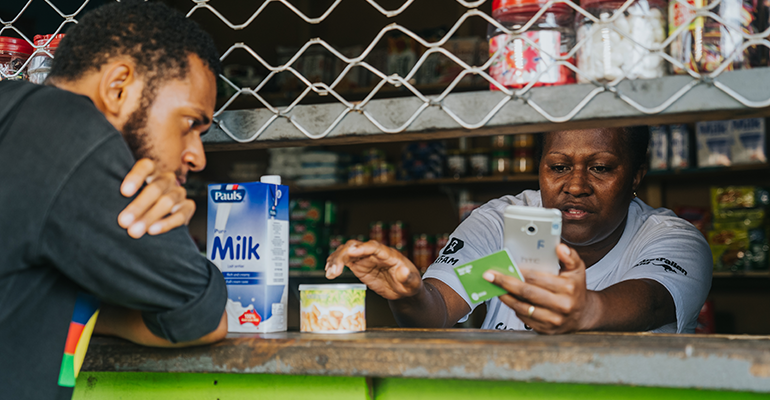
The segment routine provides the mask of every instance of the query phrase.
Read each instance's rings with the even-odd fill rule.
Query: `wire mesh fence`
[[[463,11],[446,32],[428,38],[394,21],[383,26],[372,40],[352,48],[337,48],[322,37],[310,39],[297,49],[284,49],[280,62],[272,62],[244,42],[232,43],[220,58],[226,66],[231,59],[247,57],[252,65],[266,72],[265,76],[251,81],[235,79],[228,73],[218,77],[226,95],[214,115],[218,127],[236,142],[253,142],[279,119],[285,119],[311,140],[326,137],[351,113],[361,114],[383,133],[398,133],[406,130],[429,108],[438,108],[464,129],[483,128],[508,102],[517,101],[554,123],[570,121],[599,94],[609,92],[641,113],[658,114],[669,108],[699,84],[712,85],[748,108],[770,108],[770,89],[766,98],[749,98],[719,79],[732,69],[767,67],[770,41],[767,6],[752,0],[614,0],[583,0],[581,5],[570,0],[530,1],[495,0],[493,10],[512,5],[508,14],[481,11],[487,0],[472,1],[454,0]],[[217,2],[212,0],[192,0],[184,10],[189,18],[207,12],[233,31],[245,30],[266,17],[266,8],[275,2],[299,18],[299,24],[319,25],[339,11],[342,0],[335,0],[317,16],[311,16],[288,0],[265,0],[243,21],[232,21],[217,9]],[[33,2],[43,1],[62,19],[54,34],[62,33],[67,24],[76,22],[90,0],[85,0],[75,12],[64,13],[50,0],[28,0],[13,18],[1,21],[0,36],[10,31],[33,47],[31,56],[13,68],[0,69],[0,77],[14,79],[23,75],[36,55],[53,56],[47,47],[53,38],[35,43],[15,25]],[[689,76],[691,80],[657,105],[644,105],[622,90],[622,81],[655,78],[672,73]],[[463,118],[461,112],[445,102],[449,95],[461,89],[471,79],[505,95],[497,103],[480,113],[483,117],[472,121]],[[530,95],[536,86],[577,83],[592,84],[592,89],[567,112],[556,115],[549,112],[544,100],[534,101]],[[418,100],[420,105],[399,124],[383,122],[367,106],[388,87],[400,88],[400,94]],[[245,97],[255,100],[258,108],[268,109],[272,116],[252,132],[236,132],[218,118]],[[324,129],[313,131],[297,119],[293,111],[311,95],[344,106]],[[459,30],[472,19],[480,19],[489,26],[489,38],[479,39],[490,48],[482,47],[482,56],[474,58],[461,53],[465,50],[453,45]],[[396,33],[422,50],[395,67],[372,59],[382,59],[381,44]],[[453,72],[437,93],[428,93],[417,81],[425,81],[424,71],[435,66],[437,55],[452,64]],[[295,82],[298,95],[287,104],[278,104],[267,94],[289,75]],[[398,8],[389,9],[376,0],[364,0],[371,8],[389,20],[398,17],[417,4],[414,0],[405,0]],[[321,50],[338,65],[332,76],[321,77],[318,63],[307,62]],[[356,101],[349,97],[349,83],[363,71],[373,78]],[[352,31],[343,33],[354,37],[357,33]]]

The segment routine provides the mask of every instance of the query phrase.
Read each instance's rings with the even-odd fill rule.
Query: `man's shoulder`
[[[70,126],[82,130],[93,128],[103,132],[112,133],[117,133],[116,129],[111,125],[88,97],[51,86],[38,85],[26,82],[14,81],[2,81],[0,87],[0,121],[7,111],[17,107],[20,121],[40,126],[58,126],[58,130],[65,129]]]

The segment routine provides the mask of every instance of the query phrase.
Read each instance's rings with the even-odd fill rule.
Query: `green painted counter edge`
[[[473,399],[486,398],[540,400],[614,400],[618,399],[693,400],[728,399],[743,400],[770,399],[770,394],[760,393],[607,385],[565,384],[533,382],[385,378],[253,374],[197,373],[91,372],[82,372],[78,378],[73,400],[111,399],[130,400],[200,400],[297,399],[303,400],[318,399],[342,400],[349,399],[399,400],[418,399],[422,400]]]

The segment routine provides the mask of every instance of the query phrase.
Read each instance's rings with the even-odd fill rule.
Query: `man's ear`
[[[127,93],[128,89],[135,79],[135,69],[130,63],[124,62],[114,62],[106,65],[101,77],[98,94],[104,107],[103,111],[110,120],[116,119],[121,120],[126,110],[124,110],[128,97]]]

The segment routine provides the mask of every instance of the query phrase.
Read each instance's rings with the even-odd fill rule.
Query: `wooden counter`
[[[276,375],[288,375],[310,380],[325,377],[347,377],[363,387],[369,397],[385,398],[376,395],[375,388],[394,384],[387,378],[405,378],[430,379],[431,392],[476,384],[468,381],[497,381],[493,388],[505,384],[520,388],[528,382],[537,382],[547,388],[588,386],[594,389],[610,385],[616,390],[638,390],[658,388],[641,397],[661,397],[660,388],[676,389],[672,396],[680,398],[688,392],[701,399],[705,392],[715,395],[721,392],[734,399],[740,391],[755,398],[770,398],[770,337],[626,334],[582,334],[547,336],[521,332],[466,330],[426,330],[382,329],[357,334],[331,335],[292,332],[256,335],[229,335],[227,339],[214,345],[183,349],[157,349],[140,347],[118,339],[93,337],[74,398],[92,398],[85,394],[112,379],[125,379],[125,375],[111,373],[137,372],[139,379],[156,381],[165,376],[199,376],[208,381],[215,375],[224,379],[234,374],[256,374],[270,376],[288,386],[297,386]],[[611,397],[630,394],[612,392]],[[415,381],[401,380],[415,386]]]

